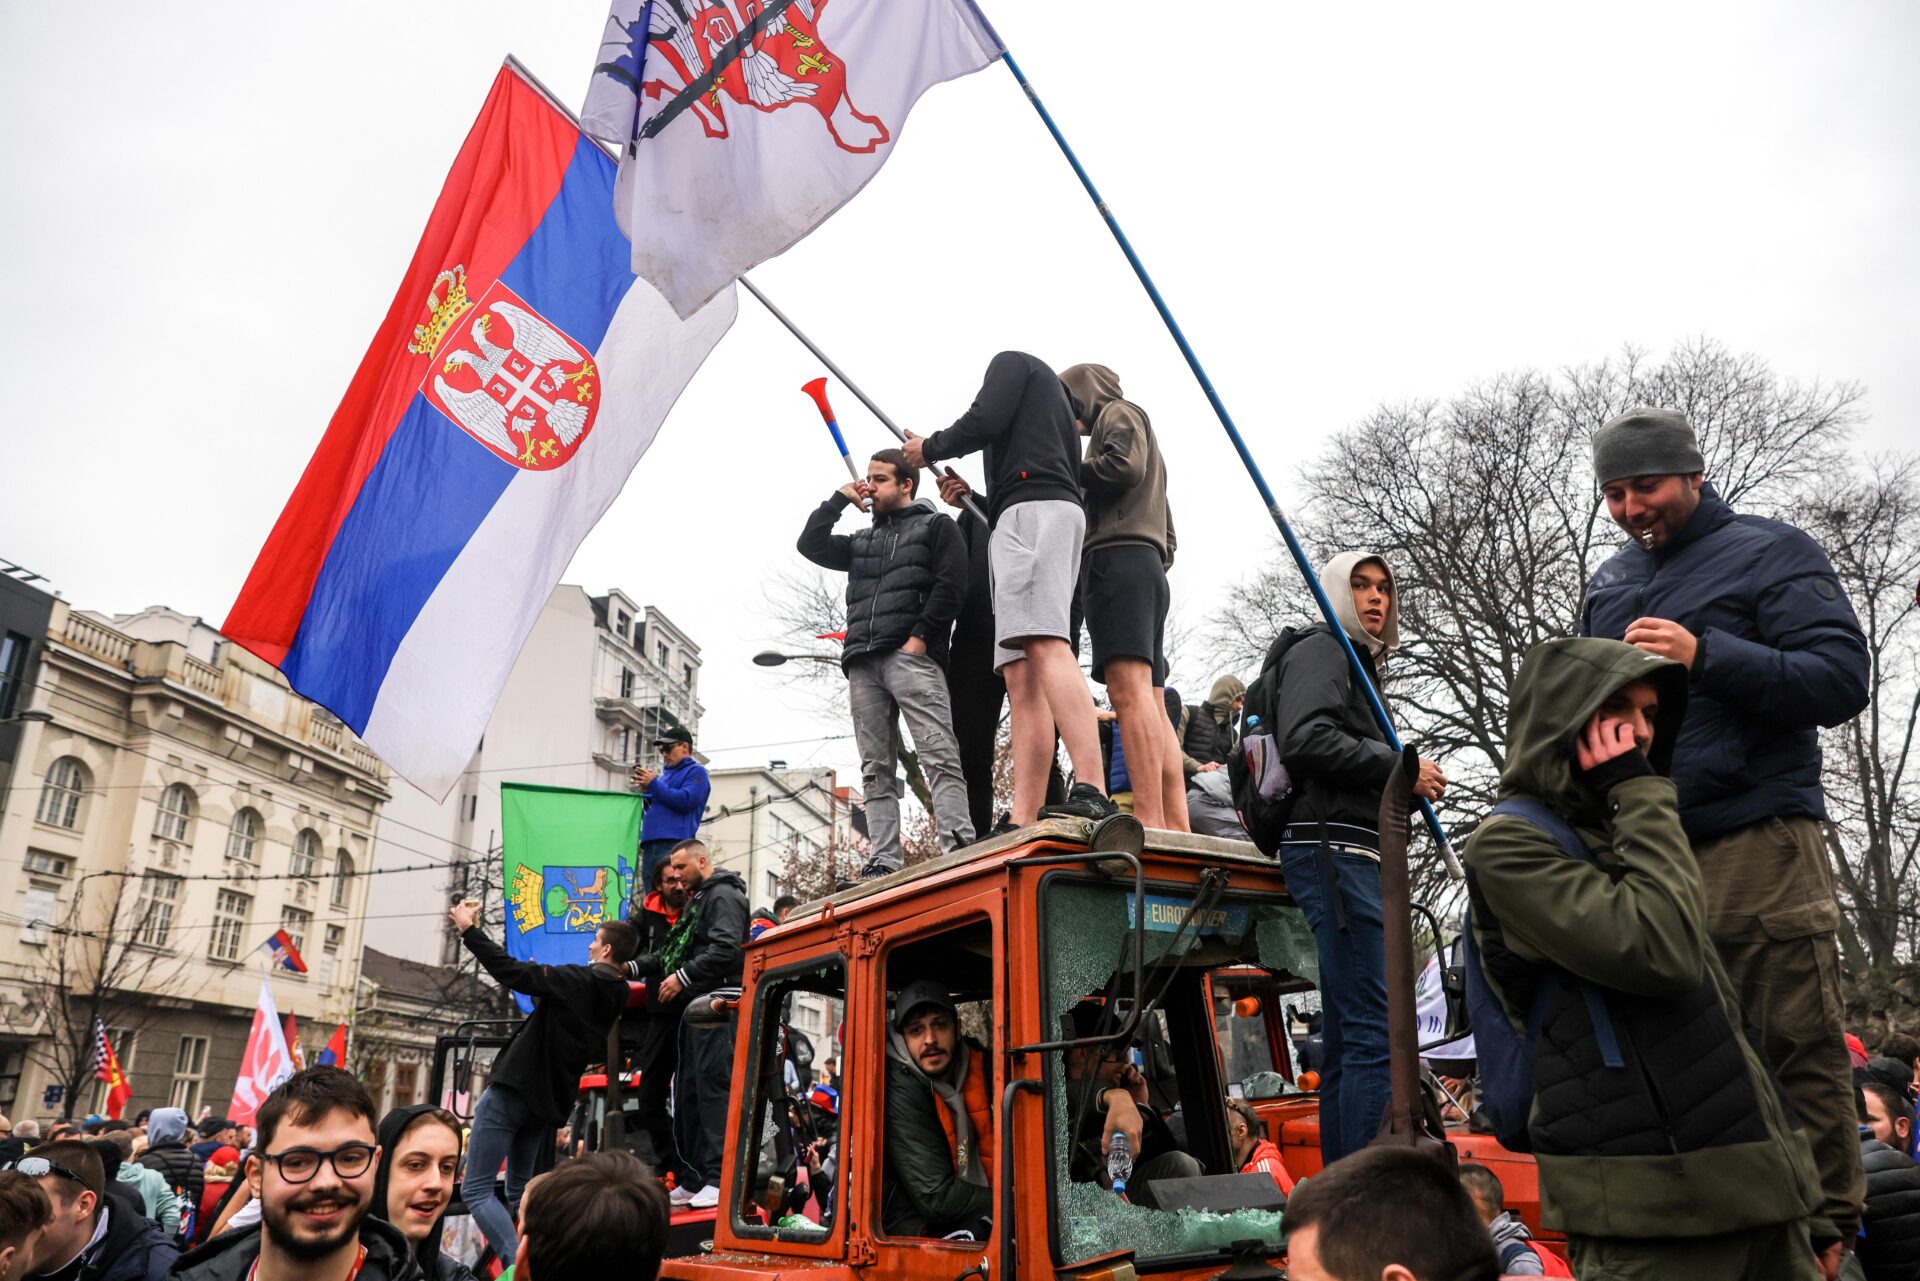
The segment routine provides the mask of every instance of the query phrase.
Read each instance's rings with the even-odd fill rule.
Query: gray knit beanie
[[[1592,437],[1592,451],[1596,483],[1603,486],[1617,479],[1644,475],[1693,475],[1706,470],[1695,432],[1681,411],[1640,407],[1616,417],[1604,424]]]

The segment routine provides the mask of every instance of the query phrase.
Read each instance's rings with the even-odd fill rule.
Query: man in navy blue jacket
[[[675,844],[697,836],[711,789],[710,777],[702,764],[693,758],[691,733],[677,725],[663,732],[654,744],[662,753],[662,767],[658,772],[636,765],[631,780],[646,796],[640,841],[641,873],[636,883],[636,904],[645,887],[651,885],[655,867],[668,858]]]
[[[1681,818],[1703,874],[1711,936],[1741,996],[1745,1015],[1807,1129],[1821,1174],[1825,1224],[1816,1224],[1816,1246],[1827,1244],[1831,1262],[1857,1232],[1864,1195],[1848,1055],[1844,1046],[1835,937],[1840,917],[1819,824],[1826,819],[1818,731],[1851,720],[1868,702],[1869,658],[1858,621],[1826,554],[1805,532],[1783,522],[1733,511],[1704,480],[1704,463],[1693,428],[1677,410],[1637,409],[1609,421],[1593,436],[1594,471],[1612,517],[1633,540],[1594,573],[1580,616],[1582,634],[1621,640],[1688,666],[1689,704],[1673,763]]]

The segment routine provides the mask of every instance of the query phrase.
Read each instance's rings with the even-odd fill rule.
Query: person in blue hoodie
[[[659,772],[637,765],[632,773],[632,783],[644,793],[646,800],[640,840],[641,874],[636,884],[643,887],[651,884],[655,867],[667,859],[676,843],[697,836],[711,790],[710,778],[704,766],[693,757],[692,734],[678,724],[664,731],[654,744],[662,753],[662,766]]]

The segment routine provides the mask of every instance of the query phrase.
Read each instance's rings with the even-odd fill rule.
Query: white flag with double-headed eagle
[[[910,110],[927,88],[986,67],[1005,53],[996,34],[970,0],[615,0],[582,114],[586,132],[623,150],[615,197],[616,214],[632,245],[632,271],[652,283],[685,318],[752,266],[785,251],[850,199],[877,173],[896,144]]]

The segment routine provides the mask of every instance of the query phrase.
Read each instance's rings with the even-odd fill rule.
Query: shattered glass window
[[[1200,989],[1175,981],[1181,973],[1205,973],[1228,967],[1260,967],[1293,986],[1318,979],[1318,966],[1311,932],[1300,910],[1284,902],[1225,894],[1195,912],[1195,887],[1148,886],[1143,902],[1137,901],[1131,887],[1060,874],[1050,877],[1042,898],[1046,947],[1045,1010],[1049,1039],[1074,1037],[1073,1009],[1092,998],[1125,1010],[1138,996],[1131,990],[1134,939],[1144,942],[1144,993],[1147,997]],[[1276,1251],[1281,1241],[1281,1214],[1249,1208],[1226,1214],[1188,1209],[1163,1210],[1125,1200],[1106,1186],[1103,1170],[1090,1173],[1084,1151],[1076,1171],[1074,1105],[1089,1091],[1078,1080],[1070,1090],[1069,1074],[1086,1074],[1087,1051],[1046,1054],[1047,1117],[1058,1262],[1066,1264],[1119,1250],[1132,1250],[1141,1261],[1220,1253],[1239,1243],[1257,1241]],[[1184,1131],[1190,1137],[1203,1127],[1221,1126],[1227,1082],[1220,1078],[1218,1061],[1206,1055],[1207,1080],[1180,1080]],[[1202,1167],[1203,1175],[1231,1174],[1233,1170]],[[1070,1067],[1069,1055],[1083,1056]]]

